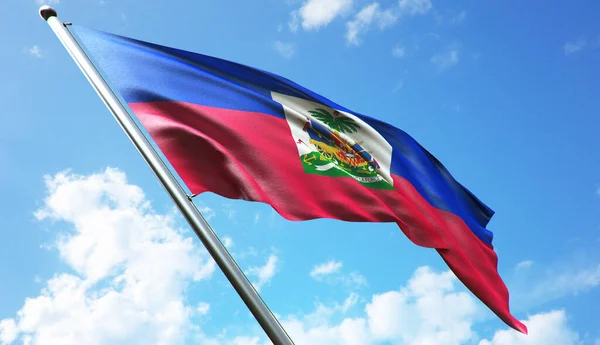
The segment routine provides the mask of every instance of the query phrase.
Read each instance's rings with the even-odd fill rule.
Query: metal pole
[[[292,341],[283,328],[226,249],[210,226],[187,195],[184,190],[134,121],[131,115],[112,90],[73,36],[58,17],[56,12],[51,6],[41,6],[40,15],[49,25],[113,115],[172,198],[194,231],[242,299],[274,345],[293,345]]]

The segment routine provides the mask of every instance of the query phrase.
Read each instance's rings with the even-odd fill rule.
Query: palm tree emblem
[[[333,111],[333,114],[326,110],[327,109],[317,108],[318,109],[309,112],[312,116],[333,130],[343,133],[356,133],[360,126],[352,119],[343,115],[337,111]]]

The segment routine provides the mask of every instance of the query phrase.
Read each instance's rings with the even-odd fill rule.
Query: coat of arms
[[[274,99],[281,103],[286,111],[286,117],[296,143],[305,173],[337,177],[351,177],[365,186],[378,189],[393,189],[393,182],[389,174],[389,165],[391,157],[391,148],[387,142],[365,122],[355,116],[311,102],[293,97],[278,94],[274,94]],[[384,161],[379,161],[381,156]]]

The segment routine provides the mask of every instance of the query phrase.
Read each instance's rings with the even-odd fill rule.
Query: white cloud
[[[352,0],[306,0],[298,10],[292,12],[291,16],[290,27],[291,31],[296,31],[300,23],[304,30],[315,30],[327,25],[338,16],[343,14],[352,8]]]
[[[342,313],[346,313],[349,310],[356,305],[359,299],[359,295],[355,293],[351,293],[349,297],[344,301],[340,309],[341,309]]]
[[[353,20],[348,22],[347,25],[346,38],[348,42],[353,45],[360,45],[360,35],[367,31],[370,27],[372,23],[378,24],[379,28],[383,29],[393,24],[397,20],[397,16],[394,14],[392,9],[382,10],[379,3],[375,2],[362,8],[355,16]]]
[[[35,45],[28,49],[29,54],[37,58],[42,58],[43,56],[43,54],[39,46]]]
[[[295,32],[293,33],[297,32],[300,26],[300,21],[301,19],[299,15],[298,11],[293,11],[290,16],[291,16],[291,18],[288,24],[290,31]]]
[[[563,48],[565,55],[570,55],[577,52],[581,51],[585,46],[588,42],[583,38],[581,38],[575,41],[566,42],[563,46]]]
[[[458,12],[454,11],[447,11],[443,14],[438,12],[435,15],[437,25],[458,25],[462,23],[467,17],[467,13],[464,9]]]
[[[400,0],[395,4],[386,9],[382,9],[379,2],[374,2],[365,6],[355,14],[354,19],[346,23],[346,38],[347,42],[353,45],[359,45],[361,42],[361,36],[368,31],[374,23],[382,30],[391,26],[402,16],[408,16],[423,15],[428,13],[432,7],[430,0]]]
[[[19,331],[16,322],[12,319],[6,319],[1,321],[0,322],[0,344],[4,345],[5,344],[9,344],[13,342],[17,338]]]
[[[237,256],[241,259],[247,258],[250,257],[257,257],[258,255],[258,251],[253,247],[251,246],[246,249],[238,253]]]
[[[430,0],[400,0],[399,4],[401,10],[403,14],[414,15],[422,15],[427,13],[433,8],[432,4]]]
[[[253,282],[254,287],[259,290],[266,284],[270,282],[276,273],[277,267],[278,257],[272,254],[267,260],[264,266],[256,267],[250,267],[248,270],[248,275],[253,275],[257,277],[259,281]]]
[[[234,338],[231,344],[234,345],[258,345],[260,341],[260,337],[258,337],[239,336]]]
[[[342,262],[332,260],[315,266],[310,273],[310,276],[316,279],[321,279],[323,276],[332,274],[337,272],[341,269],[343,265]]]
[[[567,317],[563,310],[547,312],[531,316],[525,323],[528,325],[529,334],[525,335],[511,329],[497,331],[494,335],[491,340],[481,340],[478,345],[545,345],[549,344],[556,345],[577,345],[581,344],[578,334],[572,330],[567,324]]]
[[[336,303],[330,307],[319,303],[313,312],[305,315],[289,316],[282,320],[282,325],[297,345],[325,344],[334,345],[382,345],[386,344],[419,345],[458,345],[467,344],[490,345],[580,345],[587,344],[568,324],[564,310],[546,312],[533,315],[524,321],[528,326],[530,335],[524,335],[511,329],[497,330],[490,339],[481,339],[472,329],[478,310],[474,298],[468,293],[455,291],[453,284],[457,282],[451,272],[435,273],[425,266],[418,269],[405,287],[374,296],[366,305],[364,314],[353,317],[347,316],[350,309],[344,306],[357,304],[359,296],[353,293],[341,304]],[[259,337],[238,337],[226,342],[200,342],[210,344],[240,344],[247,345],[270,344]],[[596,339],[595,345],[600,345]]]
[[[195,310],[198,314],[203,315],[209,314],[208,313],[210,309],[210,304],[205,302],[201,302],[196,306]]]
[[[343,315],[345,314],[358,304],[360,297],[358,294],[353,292],[341,303],[336,302],[329,306],[320,303],[316,304],[316,308],[312,313],[300,315],[300,320],[295,316],[288,316],[287,320],[299,320],[303,323],[305,327],[313,327],[330,324],[332,319],[336,317],[338,314]]]
[[[361,318],[356,319],[346,318],[338,325],[329,326],[325,324],[323,325],[311,327],[303,323],[301,320],[293,319],[284,322],[284,326],[296,344],[300,345],[319,344],[344,345],[367,345],[372,344],[369,335],[365,320]]]
[[[223,211],[226,215],[228,219],[232,220],[235,218],[236,212],[236,211],[231,204],[232,203],[226,203],[224,204],[223,205]]]
[[[222,240],[224,246],[228,249],[230,249],[234,244],[233,239],[231,237],[227,236],[224,236]]]
[[[347,317],[338,323],[332,323],[337,313],[344,315],[359,301],[358,294],[352,294],[341,304],[336,304],[332,307],[318,305],[315,312],[301,317],[291,316],[281,322],[297,345],[320,343],[346,345],[396,344],[415,345],[433,344],[440,345],[459,345],[474,340],[476,336],[472,329],[472,324],[478,310],[478,305],[470,293],[455,291],[456,277],[449,271],[438,274],[427,267],[417,269],[407,285],[401,289],[375,295],[365,307],[363,316],[351,318]]]
[[[56,5],[60,4],[60,0],[36,0],[36,3],[39,5]]]
[[[599,196],[600,196],[600,186],[596,191],[596,195]]]
[[[317,304],[314,310],[308,314],[290,315],[281,319],[282,324],[297,345],[321,344],[338,345],[381,345],[385,344],[420,345],[458,345],[467,344],[490,345],[583,345],[579,334],[571,329],[564,311],[552,311],[533,315],[524,321],[528,326],[530,335],[524,335],[511,329],[498,330],[488,339],[481,339],[474,330],[474,325],[481,315],[480,303],[468,292],[457,291],[457,286],[461,285],[451,271],[435,272],[428,267],[421,267],[416,270],[405,286],[398,289],[374,295],[364,305],[363,313],[356,313],[357,306],[362,302],[360,296],[353,292],[341,303],[334,303],[330,305]],[[213,345],[226,344],[256,345],[270,343],[261,336],[246,336],[223,342],[216,341],[200,342]]]
[[[403,46],[397,45],[392,48],[392,56],[398,58],[402,58],[405,54],[405,47]]]
[[[459,52],[457,48],[450,48],[445,52],[434,55],[430,60],[432,64],[436,66],[438,71],[442,71],[452,67],[459,63]]]
[[[258,213],[256,213],[254,219],[254,224],[257,224],[259,222],[260,218],[260,214]]]
[[[24,342],[33,345],[58,344],[111,344],[140,342],[164,345],[183,344],[190,327],[191,307],[185,305],[184,292],[190,282],[209,278],[214,270],[214,262],[197,246],[192,238],[183,236],[182,230],[176,229],[172,216],[156,214],[140,188],[127,183],[125,173],[110,168],[101,173],[85,176],[64,172],[44,177],[48,193],[43,208],[34,213],[37,219],[70,224],[54,246],[65,262],[75,273],[60,273],[47,281],[39,296],[27,299],[14,320]],[[2,331],[3,340],[10,333]]]
[[[369,328],[374,338],[381,341],[401,341],[406,344],[423,344],[458,345],[473,339],[472,323],[477,310],[477,305],[473,297],[468,293],[455,291],[456,278],[452,272],[436,273],[426,266],[417,269],[405,288],[398,291],[393,291],[374,296],[372,301],[366,308],[369,320]]]
[[[367,281],[365,277],[362,275],[356,272],[352,272],[346,276],[342,276],[340,280],[341,280],[343,284],[350,288],[357,289],[363,287],[367,285]]]
[[[569,294],[576,294],[587,291],[600,285],[600,263],[598,265],[579,270],[575,270],[560,274],[553,274],[533,288],[531,290],[530,299],[548,299],[557,298]]]
[[[456,25],[460,24],[461,23],[466,19],[467,13],[465,10],[463,10],[461,11],[452,17],[451,16],[450,22],[451,24]]]
[[[202,205],[197,206],[198,210],[207,221],[209,221],[215,217],[216,215],[215,211],[211,208],[207,206],[200,204]]]
[[[535,265],[536,269],[529,269],[525,268],[530,264],[525,261],[515,267],[515,271],[510,283],[511,299],[516,307],[520,310],[529,310],[534,307],[569,296],[577,296],[583,294],[600,287],[600,264],[591,257],[585,256],[574,258],[564,258],[558,261],[544,264],[535,262],[530,265]]]
[[[533,261],[527,260],[525,260],[518,263],[515,268],[518,270],[522,269],[526,269],[532,266],[533,265]]]
[[[295,55],[295,47],[293,44],[287,43],[280,41],[276,41],[273,46],[277,53],[283,57],[287,59],[289,59]]]
[[[350,289],[358,289],[367,285],[367,281],[365,277],[357,272],[353,271],[348,274],[343,274],[340,272],[343,266],[342,262],[333,260],[328,261],[314,266],[309,275],[313,278],[320,281],[324,281],[330,284],[341,284]]]
[[[331,320],[338,314],[344,315],[349,309],[343,307],[355,303],[354,300],[358,300],[358,295],[351,295],[342,305],[336,304],[330,307],[321,304],[317,305],[316,310],[310,314],[299,316],[290,316],[283,320],[282,323],[287,332],[297,345],[302,345],[317,344],[346,345],[369,345],[371,342],[365,318],[359,318],[355,319],[349,318],[345,318],[338,324],[332,324]]]

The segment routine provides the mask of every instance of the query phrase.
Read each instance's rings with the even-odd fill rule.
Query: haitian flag
[[[402,130],[376,119],[354,112],[283,77],[229,61],[75,26],[70,29],[109,83],[128,105],[192,193],[197,194],[209,191],[228,198],[258,201],[268,204],[289,221],[328,218],[357,222],[396,222],[408,238],[417,245],[436,249],[454,273],[471,291],[509,326],[526,334],[527,328],[510,314],[508,290],[497,272],[497,258],[492,245],[493,234],[485,228],[494,212],[452,177],[437,159]]]

